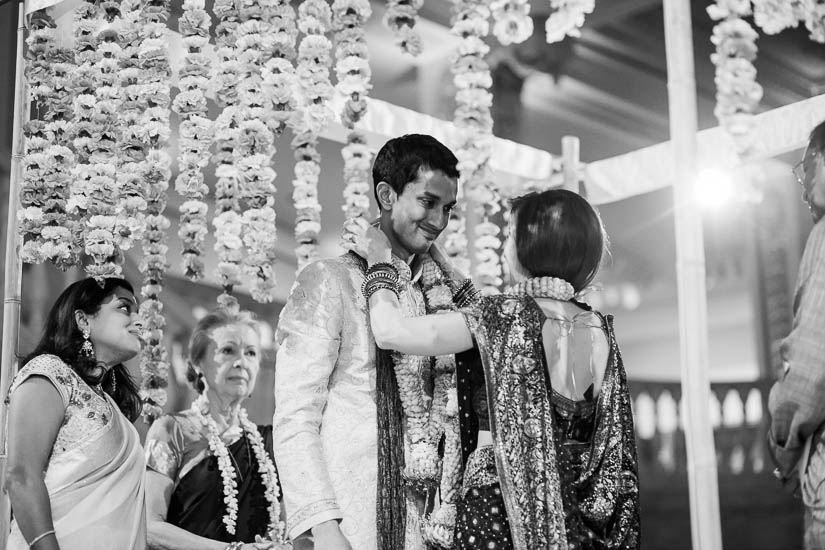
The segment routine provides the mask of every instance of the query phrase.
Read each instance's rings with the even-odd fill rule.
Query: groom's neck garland
[[[231,535],[235,535],[238,511],[237,486],[237,475],[229,450],[221,438],[217,424],[209,412],[209,403],[205,394],[201,394],[192,404],[191,411],[193,415],[209,433],[208,438],[209,449],[217,459],[222,480],[226,512],[222,518],[227,532]],[[249,420],[245,409],[241,408],[238,413],[239,423],[252,448],[258,467],[258,471],[265,489],[265,497],[268,502],[269,524],[266,532],[269,540],[281,544],[285,542],[285,533],[284,524],[280,520],[279,485],[275,467],[266,450],[263,439],[255,424]]]

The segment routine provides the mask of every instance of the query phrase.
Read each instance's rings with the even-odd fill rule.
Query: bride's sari
[[[143,452],[137,432],[110,397],[97,394],[69,367],[55,356],[42,355],[29,362],[18,374],[10,390],[10,396],[23,381],[32,376],[41,376],[50,380],[61,394],[66,410],[64,420],[54,445],[44,479],[50,501],[55,534],[61,550],[144,550],[146,543]],[[8,544],[8,550],[26,550],[28,545],[14,520]]]

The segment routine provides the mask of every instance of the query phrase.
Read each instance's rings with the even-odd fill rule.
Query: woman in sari
[[[148,523],[149,547],[167,550],[246,550],[276,548],[283,539],[283,526],[280,515],[280,489],[272,455],[272,426],[257,426],[249,420],[242,403],[253,391],[260,364],[260,340],[258,324],[249,313],[219,308],[199,320],[190,339],[188,377],[198,395],[190,409],[159,418],[151,427],[146,440]]]
[[[515,284],[503,295],[477,298],[467,285],[454,300],[467,306],[460,312],[404,319],[395,292],[396,273],[389,261],[390,248],[384,236],[361,220],[348,222],[344,238],[370,265],[363,291],[369,303],[371,328],[379,347],[409,354],[438,356],[466,351],[477,346],[482,365],[457,360],[457,393],[465,465],[463,485],[457,508],[455,539],[457,549],[537,550],[556,549],[638,549],[640,531],[636,448],[625,374],[611,319],[574,299],[594,280],[607,244],[604,230],[597,212],[580,195],[564,190],[551,190],[514,200],[505,255]]]
[[[132,286],[123,279],[107,278],[101,286],[93,279],[78,280],[63,291],[49,312],[42,338],[13,381],[9,394],[7,487],[13,516],[8,550],[102,550],[106,549],[141,550],[145,547],[144,459],[138,434],[131,423],[140,413],[140,400],[137,387],[122,363],[140,352],[139,326],[136,322],[137,306]]]

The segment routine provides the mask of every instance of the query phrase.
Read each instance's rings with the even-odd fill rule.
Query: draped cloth
[[[11,388],[12,392],[25,379],[32,375],[45,376],[56,386],[66,402],[68,411],[84,411],[85,416],[74,414],[72,419],[65,419],[60,431],[73,430],[73,435],[82,434],[78,437],[62,438],[60,433],[47,468],[44,479],[49,497],[55,534],[61,550],[145,550],[146,540],[143,450],[136,430],[109,396],[102,397],[92,391],[69,367],[53,356],[40,356],[22,369]],[[13,520],[8,546],[8,550],[27,550],[28,546],[17,525]],[[84,405],[96,401],[95,408]],[[75,421],[85,423],[81,427]]]
[[[571,502],[569,487],[563,486],[561,450],[554,418],[550,384],[542,340],[542,327],[547,317],[531,297],[501,295],[483,298],[477,308],[465,310],[465,317],[479,349],[486,387],[495,462],[515,550],[566,550],[570,548],[638,548],[640,530],[637,462],[633,426],[625,375],[610,316],[601,316],[610,344],[608,363],[596,403],[596,415],[591,444],[582,450],[581,462],[583,466],[575,481],[575,502]],[[471,378],[466,370],[473,362],[459,362],[459,394],[463,392],[461,381]],[[463,437],[464,452],[469,451],[467,437]],[[460,410],[463,422],[467,411]]]

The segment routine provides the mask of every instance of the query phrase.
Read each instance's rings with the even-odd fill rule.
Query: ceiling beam
[[[597,4],[595,10],[585,18],[585,26],[591,28],[596,28],[603,25],[614,24],[637,14],[652,10],[654,8],[662,5],[662,0],[611,0],[608,2],[601,2]]]

